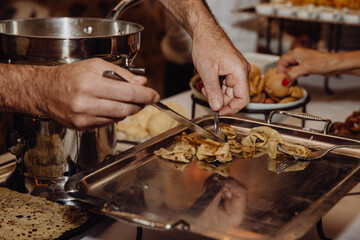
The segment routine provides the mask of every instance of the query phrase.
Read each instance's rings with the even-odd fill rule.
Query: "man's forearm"
[[[204,27],[204,26],[216,29],[219,27],[216,23],[215,19],[211,13],[205,1],[201,0],[157,0],[161,2],[164,6],[175,18],[187,31],[193,38],[194,32],[195,32]]]
[[[24,65],[16,65],[0,64],[0,111],[17,112],[30,113],[37,114],[41,114],[40,110],[36,104],[38,97],[35,91],[33,91],[39,83],[38,78],[45,75],[45,71],[41,71],[41,67],[36,66]]]

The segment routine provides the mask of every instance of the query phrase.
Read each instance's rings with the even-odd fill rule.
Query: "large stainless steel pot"
[[[131,64],[140,48],[140,34],[143,29],[141,25],[129,22],[104,19],[84,18],[44,18],[42,19],[31,19],[9,20],[0,22],[0,50],[1,62],[5,63],[20,64],[55,65],[69,63],[94,57],[98,57],[110,62],[123,66],[127,66]]]
[[[140,39],[143,28],[140,24],[115,20],[87,18],[46,18],[42,19],[25,19],[0,21],[0,62],[11,64],[54,65],[65,64],[90,58],[98,57],[123,67],[130,67],[140,48]],[[80,169],[91,167],[104,160],[107,156],[115,153],[116,138],[114,124],[90,131],[79,131],[67,128],[45,116],[26,116],[22,114],[15,114],[16,134],[11,134],[14,145],[11,149],[17,156],[18,161],[24,165],[26,175],[42,180],[54,180],[63,179]]]

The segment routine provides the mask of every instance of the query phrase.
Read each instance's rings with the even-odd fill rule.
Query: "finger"
[[[67,127],[74,128],[78,130],[89,130],[109,125],[122,120],[126,117],[117,118],[93,116],[92,114],[77,114],[77,115],[70,117],[72,118],[63,119],[61,122]]]
[[[206,97],[206,92],[204,87],[202,88],[201,89],[202,94]]]
[[[208,206],[208,209],[218,209],[221,201],[222,199],[222,191],[220,191],[220,192],[216,194],[216,195],[212,200]]]
[[[127,81],[134,84],[138,84],[145,85],[147,82],[147,78],[143,76],[134,74],[127,70],[127,69],[117,66],[117,65],[106,62],[106,66],[101,67],[104,68],[106,68],[106,70],[115,72]],[[100,74],[102,74],[101,72]]]
[[[238,72],[233,75],[235,76],[230,76],[227,81],[227,84],[230,89],[227,89],[225,100],[228,103],[220,110],[220,114],[225,115],[233,114],[239,111],[243,108],[248,104],[250,100],[249,91],[249,86],[248,79],[247,75],[244,74],[244,72]]]
[[[147,78],[143,76],[134,74],[127,70],[123,68],[118,68],[113,72],[115,72],[121,76],[126,80],[131,83],[136,84],[145,85],[147,82]]]
[[[156,102],[160,100],[160,95],[154,90],[145,86],[128,83],[106,78],[102,81],[93,83],[91,86],[87,86],[88,89],[83,91],[90,93],[88,94],[98,98],[111,100],[116,101],[132,103],[145,104],[151,104]]]
[[[290,69],[286,74],[289,79],[288,80],[292,82],[294,81],[298,78],[305,75],[309,74],[309,72],[305,64],[301,64],[296,66],[295,66]]]
[[[208,102],[210,106],[214,111],[218,111],[223,105],[223,96],[222,89],[221,89],[217,73],[213,73],[215,74],[208,74],[208,77],[206,81],[204,81],[204,86],[205,92]]]
[[[289,53],[282,55],[279,60],[277,64],[277,72],[280,73],[286,73],[288,69],[291,65],[297,65],[298,63],[298,62],[292,52],[289,52]]]
[[[240,196],[238,197],[226,198],[224,202],[225,209],[228,214],[232,216],[235,214],[242,214],[246,207],[246,199],[244,196]]]
[[[225,91],[224,102],[224,104],[225,106],[229,104],[230,100],[234,98],[234,93],[233,88],[227,87]]]
[[[76,114],[96,117],[100,117],[116,119],[124,118],[128,116],[136,113],[142,109],[144,105],[130,103],[110,100],[107,99],[83,98],[81,102],[77,103],[76,108],[74,106],[73,110]]]
[[[225,198],[224,204],[225,208],[228,213],[235,213],[233,212],[239,213],[243,211],[246,206],[247,196],[247,192],[245,189],[235,185],[233,186],[229,186],[233,184],[230,184],[226,188],[225,186],[223,190],[228,192],[230,193],[224,194]]]

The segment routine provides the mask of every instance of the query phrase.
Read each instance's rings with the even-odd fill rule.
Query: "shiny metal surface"
[[[272,123],[272,117],[276,114],[281,114],[287,116],[296,118],[304,120],[308,120],[319,121],[325,122],[324,129],[323,127],[322,133],[326,134],[327,133],[331,123],[331,120],[329,119],[316,116],[307,113],[299,112],[293,112],[281,110],[275,110],[271,112],[270,112],[269,116],[267,120],[267,123]],[[317,130],[311,130],[314,131],[319,131]]]
[[[110,19],[115,20],[119,18],[124,11],[129,8],[133,6],[138,4],[139,3],[143,1],[141,0],[121,0],[115,7],[106,17],[106,19]]]
[[[13,171],[15,168],[16,163],[15,158],[14,156],[9,153],[8,154],[0,160],[0,186],[4,186],[5,184],[5,182],[8,177]]]
[[[114,155],[116,143],[115,129],[112,125],[90,131],[78,131],[73,129],[67,128],[60,124],[50,119],[40,119],[29,116],[20,115],[14,115],[18,119],[16,128],[24,138],[25,145],[23,150],[18,156],[18,162],[24,165],[24,173],[29,176],[39,179],[47,179],[66,178],[81,170],[92,168],[104,160],[109,155]]]
[[[20,114],[14,114],[14,118],[16,122],[14,126],[18,136],[21,136],[22,141],[18,141],[21,147],[15,145],[14,148],[21,149],[16,156],[16,168],[6,180],[6,185],[8,188],[38,196],[42,196],[54,201],[64,201],[70,197],[64,193],[64,185],[69,177],[82,170],[90,169],[104,161],[107,157],[115,155],[116,151],[116,137],[115,126],[111,125],[89,131],[80,131],[68,128],[50,119],[37,118]]]
[[[263,155],[245,159],[237,156],[228,166],[228,176],[221,175],[213,170],[224,165],[203,167],[200,162],[194,161],[189,164],[174,163],[155,156],[152,152],[162,147],[172,146],[174,137],[184,131],[189,131],[179,126],[134,147],[111,159],[102,167],[91,173],[85,173],[71,178],[65,187],[68,191],[75,191],[83,197],[97,198],[107,203],[102,208],[103,214],[116,218],[105,206],[110,204],[117,207],[117,211],[134,215],[157,223],[170,224],[181,220],[189,226],[189,231],[199,234],[218,239],[297,239],[307,232],[318,220],[358,182],[357,175],[360,170],[360,149],[338,149],[318,161],[310,163],[305,170],[278,174],[273,170],[267,157]],[[314,150],[336,144],[359,144],[359,140],[307,131],[300,128],[278,124],[268,124],[262,121],[233,116],[223,118],[223,121],[233,125],[240,137],[247,135],[251,128],[264,125],[270,126],[280,132],[286,141],[304,144]],[[213,117],[205,117],[197,120],[199,124],[206,128],[213,128]],[[141,222],[130,222],[141,226]]]
[[[140,35],[143,30],[142,26],[138,24],[129,22],[104,19],[90,18],[36,18],[32,19],[24,19],[0,21],[0,61],[4,63],[21,64],[54,65],[69,63],[89,58],[98,57],[110,62],[124,66],[129,66],[134,59],[140,48]]]

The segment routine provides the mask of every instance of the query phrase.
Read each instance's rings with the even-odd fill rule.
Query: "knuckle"
[[[76,97],[74,97],[70,102],[69,106],[72,112],[77,113],[81,113],[85,111],[86,109],[86,104],[83,98],[78,96]]]
[[[87,118],[85,116],[81,115],[76,115],[76,116],[72,118],[74,119],[72,121],[74,126],[78,129],[86,129],[88,126]]]
[[[135,102],[138,95],[139,95],[141,94],[137,94],[137,93],[134,87],[129,87],[125,89],[124,90],[124,100],[127,102]]]

